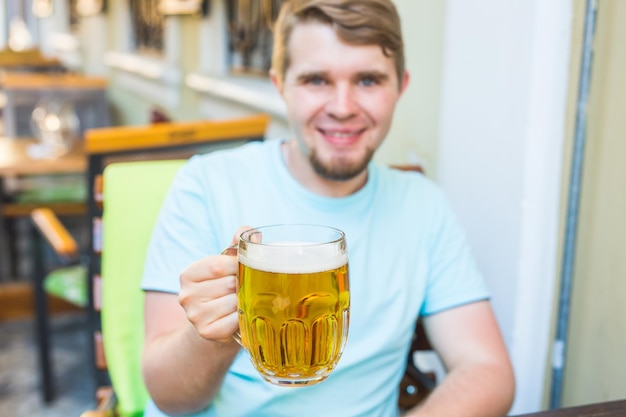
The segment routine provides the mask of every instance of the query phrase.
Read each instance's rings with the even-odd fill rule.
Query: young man
[[[372,161],[372,157],[388,133],[395,106],[410,80],[405,70],[399,18],[391,0],[294,0],[286,2],[278,18],[271,78],[285,100],[294,138],[286,141],[268,141],[192,158],[178,175],[158,221],[149,252],[143,284],[146,294],[146,337],[143,363],[145,380],[152,398],[145,416],[177,415],[220,416],[396,416],[398,389],[416,318],[422,315],[430,341],[447,367],[446,377],[424,403],[406,415],[417,416],[504,416],[511,404],[514,390],[513,374],[507,353],[488,301],[488,293],[472,259],[464,237],[438,187],[421,175],[391,170]],[[232,336],[238,329],[236,286],[237,261],[232,257],[218,254],[235,240],[244,225],[258,226],[278,223],[319,223],[343,229],[348,241],[351,287],[351,315],[348,341],[337,369],[321,384],[298,388],[277,387],[263,381]]]

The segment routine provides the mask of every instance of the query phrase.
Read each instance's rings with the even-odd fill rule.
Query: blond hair
[[[376,45],[380,46],[384,55],[388,57],[393,57],[399,84],[403,78],[405,69],[403,40],[401,30],[400,19],[395,6],[391,0],[286,0],[282,6],[274,28],[274,46],[272,60],[272,69],[282,85],[286,71],[290,64],[288,45],[291,34],[296,25],[313,21],[328,24],[333,28],[340,39],[349,44],[358,45]]]

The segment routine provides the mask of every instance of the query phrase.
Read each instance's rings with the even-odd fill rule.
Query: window
[[[284,0],[212,0],[209,14],[202,19],[199,34],[199,56],[198,69],[185,75],[185,82],[187,87],[199,94],[199,110],[203,117],[212,118],[239,116],[256,112],[265,112],[274,116],[270,129],[271,136],[285,136],[290,134],[286,119],[286,110],[284,102],[268,78],[268,72],[271,62],[273,35],[272,29],[280,7]]]
[[[69,0],[68,3],[68,17],[69,25],[72,31],[73,31],[77,30],[79,22],[79,15],[77,10],[77,6],[78,0]]]
[[[230,57],[230,71],[235,74],[251,74],[266,75],[271,65],[273,26],[278,14],[280,6],[284,0],[232,0],[227,2],[227,10]]]
[[[115,22],[116,32],[113,36],[112,48],[104,54],[104,64],[115,71],[115,88],[123,89],[144,100],[159,104],[168,109],[175,109],[180,103],[180,88],[183,78],[181,65],[182,25],[181,18],[177,16],[164,17],[158,10],[159,0],[119,0],[108,3],[116,6],[109,9],[109,18]]]
[[[130,7],[134,44],[134,49],[140,54],[161,56],[164,52],[164,17],[159,12],[157,8],[159,0],[130,0]]]

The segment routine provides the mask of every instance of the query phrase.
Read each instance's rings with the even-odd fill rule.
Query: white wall
[[[438,180],[446,190],[467,231],[481,268],[485,273],[493,295],[493,304],[512,356],[517,378],[517,394],[512,413],[531,412],[541,409],[547,359],[549,355],[551,314],[557,267],[558,221],[560,183],[568,72],[572,7],[570,0],[473,0],[447,0],[438,167]]]
[[[397,107],[389,137],[377,153],[377,160],[384,163],[405,163],[422,164],[429,176],[435,176],[436,170],[439,104],[440,94],[441,67],[444,25],[445,1],[419,0],[395,0],[396,6],[402,18],[402,28],[405,44],[405,55],[406,67],[410,74],[410,82]]]
[[[8,24],[6,12],[6,4],[3,4],[0,8],[0,50],[5,48],[8,41]]]

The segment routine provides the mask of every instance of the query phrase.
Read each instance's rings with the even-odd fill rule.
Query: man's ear
[[[282,94],[282,83],[277,74],[275,70],[276,69],[271,68],[269,72],[269,76],[272,83],[278,91],[278,92]]]
[[[402,78],[400,81],[400,93],[402,94],[406,89],[409,83],[410,77],[409,72],[406,70],[405,70]]]

